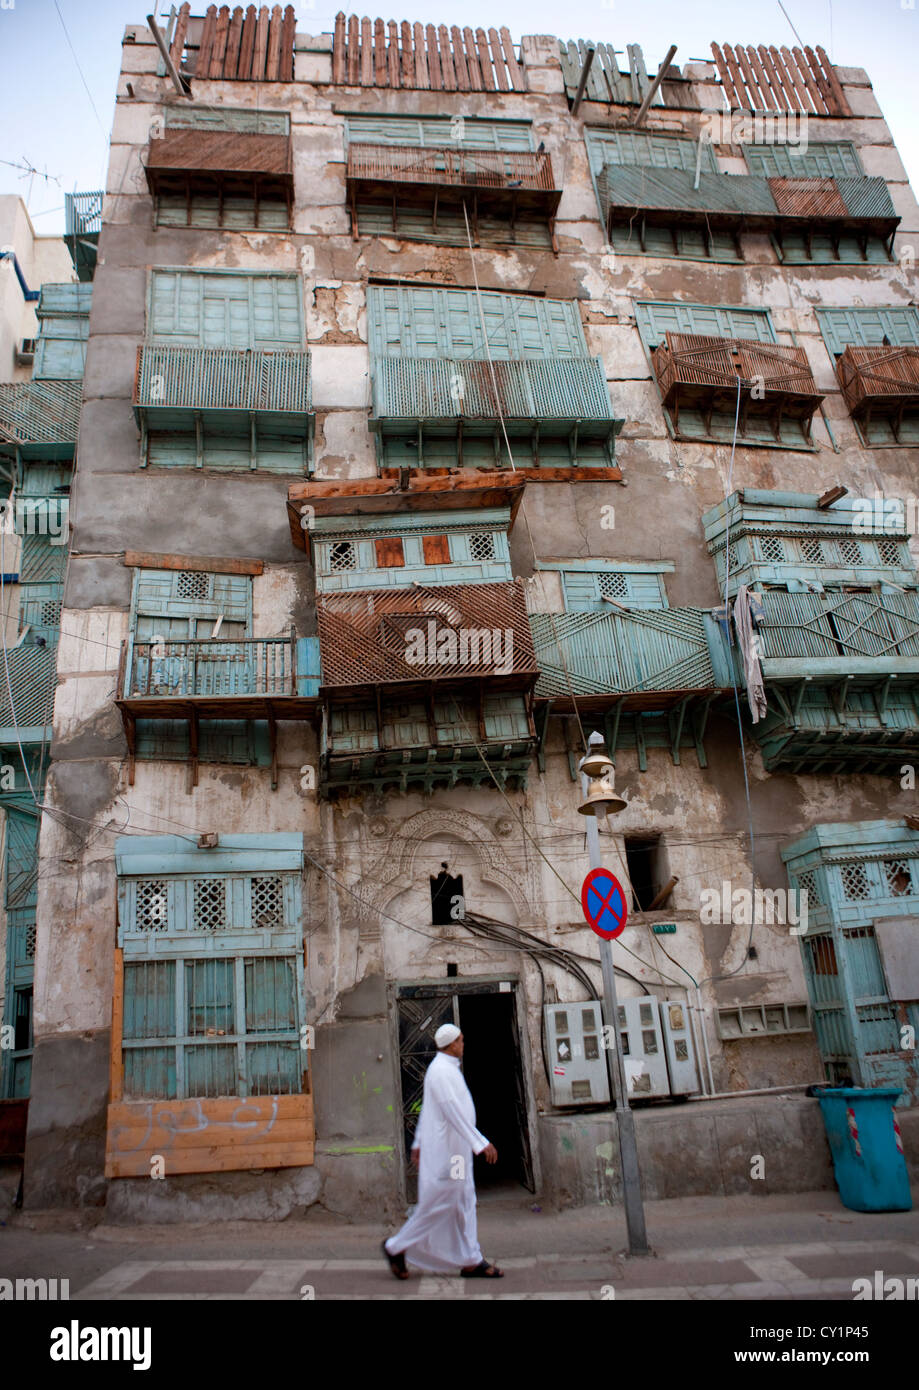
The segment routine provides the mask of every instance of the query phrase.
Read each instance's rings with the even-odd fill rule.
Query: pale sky
[[[523,33],[550,33],[562,38],[603,40],[622,50],[628,42],[642,45],[647,69],[654,73],[671,43],[677,43],[676,64],[692,59],[711,59],[710,43],[796,44],[792,23],[805,44],[822,44],[836,64],[866,68],[914,186],[919,190],[919,134],[915,91],[919,50],[919,0],[782,0],[791,22],[777,0],[763,0],[755,6],[738,6],[735,0],[660,0],[631,6],[624,0],[571,0],[562,8],[542,0],[488,0],[419,0],[410,7],[385,13],[371,6],[369,16],[463,25],[506,24],[517,43]],[[67,191],[90,191],[102,186],[123,32],[126,24],[144,23],[151,2],[168,15],[162,0],[0,0],[0,162],[0,193],[18,192],[26,201],[38,232],[51,234],[63,231],[63,194]],[[298,32],[331,32],[336,12],[328,0],[297,1]],[[26,163],[52,177],[29,176],[9,164]],[[204,14],[207,0],[196,0],[192,13]]]

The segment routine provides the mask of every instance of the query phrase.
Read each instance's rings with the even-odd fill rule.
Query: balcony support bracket
[[[707,768],[707,756],[704,749],[704,737],[707,725],[710,709],[715,697],[709,696],[697,703],[692,715],[692,726],[694,743],[698,763],[701,769]]]
[[[271,756],[271,790],[276,792],[278,785],[278,757],[277,734],[277,723],[272,705],[268,704],[266,708],[270,752]]]
[[[680,745],[687,708],[690,697],[685,697],[670,714],[668,720],[671,738],[671,755],[674,765],[680,766]]]
[[[634,716],[634,731],[640,771],[645,772],[647,769],[647,751],[642,722],[642,715],[637,711]]]

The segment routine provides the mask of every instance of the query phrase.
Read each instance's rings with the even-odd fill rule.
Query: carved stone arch
[[[385,912],[395,898],[418,884],[415,861],[425,842],[445,835],[454,837],[478,856],[482,881],[502,890],[514,905],[519,925],[529,926],[532,920],[532,895],[524,875],[517,872],[490,825],[481,817],[457,809],[430,807],[403,822],[355,888],[369,916],[363,935],[378,935],[380,927],[379,913]]]

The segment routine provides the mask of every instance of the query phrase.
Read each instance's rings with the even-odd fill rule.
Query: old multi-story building
[[[579,905],[587,860],[577,763],[592,730],[603,734],[627,808],[601,825],[603,859],[631,890],[631,920],[614,947],[626,1065],[648,1195],[806,1187],[832,1181],[811,1082],[900,1085],[905,1145],[916,1156],[915,952],[919,859],[913,768],[919,753],[919,585],[910,541],[919,439],[919,329],[914,262],[919,210],[865,72],[830,64],[822,50],[729,49],[649,78],[640,49],[339,17],[333,35],[294,34],[294,11],[184,7],[165,34],[168,64],[147,27],[126,30],[93,291],[38,887],[35,1036],[25,1180],[27,1206],[105,1202],[116,1216],[283,1215],[317,1202],[342,1214],[395,1213],[411,1190],[405,1147],[438,1023],[456,1018],[467,1037],[465,1072],[501,1162],[481,1178],[561,1202],[609,1200],[619,1182],[603,1045],[597,946]],[[751,1154],[765,1155],[766,1183],[751,1182]]]
[[[68,506],[81,399],[81,381],[88,335],[91,265],[87,254],[79,266],[76,238],[35,237],[20,199],[2,198],[0,209],[14,238],[3,250],[6,271],[0,354],[7,352],[0,392],[0,598],[3,650],[0,684],[0,835],[2,875],[0,902],[0,1158],[21,1158],[25,1140],[31,1065],[39,830],[49,756],[55,688],[55,661],[69,537]],[[73,231],[74,196],[67,195],[68,226]],[[99,231],[85,228],[84,250]]]

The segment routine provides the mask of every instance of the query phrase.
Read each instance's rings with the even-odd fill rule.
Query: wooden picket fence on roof
[[[228,5],[208,7],[203,20],[194,22],[201,25],[197,51],[189,34],[190,4],[184,3],[178,13],[169,53],[178,68],[200,79],[209,79],[290,82],[294,76],[294,53],[296,18],[294,7],[288,4],[282,15],[281,6],[277,4],[271,9],[250,4],[244,14],[241,6],[236,6],[231,13]]]
[[[471,29],[429,24],[375,20],[340,13],[336,16],[333,45],[332,82],[342,85],[451,91],[527,91],[526,75],[507,28]]]
[[[711,44],[725,93],[732,108],[764,112],[777,111],[848,117],[853,115],[833,65],[822,47],[802,49],[759,45],[724,45],[723,51],[717,43]]]

